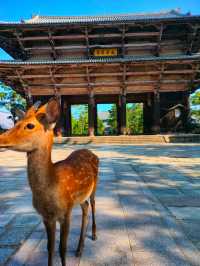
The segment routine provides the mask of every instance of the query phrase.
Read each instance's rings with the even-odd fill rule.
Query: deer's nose
[[[1,134],[0,137],[0,148],[7,148],[11,146],[11,145],[8,132]]]

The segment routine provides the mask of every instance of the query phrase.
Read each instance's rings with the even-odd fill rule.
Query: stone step
[[[92,137],[88,136],[70,137],[56,137],[55,139],[55,143],[59,143],[80,144],[88,144],[90,143],[99,144],[103,143],[108,144],[136,144],[167,143],[186,143],[190,142],[195,143],[199,143],[200,141],[200,135],[198,134],[175,134],[167,135],[162,134],[158,135],[143,135],[125,136],[121,135],[117,136],[96,136]]]
[[[135,143],[133,144],[142,143],[163,143],[164,141],[163,137],[160,135],[141,135],[137,136],[105,136],[85,137],[69,137],[55,138],[55,143],[64,143],[77,144],[94,143],[98,144],[102,143],[117,144],[128,144]]]

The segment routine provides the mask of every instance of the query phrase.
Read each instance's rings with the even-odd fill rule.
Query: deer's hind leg
[[[93,191],[93,192],[90,197],[90,201],[92,213],[92,240],[96,240],[97,239],[96,230],[96,226],[95,211],[95,192],[97,191]]]
[[[78,245],[76,252],[76,257],[81,256],[83,250],[85,237],[86,233],[88,217],[88,211],[89,205],[88,201],[85,201],[85,202],[81,204],[82,212],[82,223],[80,237]]]
[[[95,198],[97,185],[98,179],[98,169],[97,169],[95,180],[95,182],[93,190],[90,196],[90,201],[92,213],[92,240],[96,241],[95,240],[97,239],[96,230],[96,225],[95,210]]]

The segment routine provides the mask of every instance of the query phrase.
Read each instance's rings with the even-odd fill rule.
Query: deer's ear
[[[58,99],[54,98],[51,98],[48,103],[40,107],[36,114],[36,119],[44,126],[45,130],[54,128],[55,125],[60,115],[60,105]]]
[[[60,115],[60,104],[58,99],[56,98],[51,98],[47,104],[46,107],[46,117],[47,121],[49,124],[56,123],[56,122],[58,119]]]

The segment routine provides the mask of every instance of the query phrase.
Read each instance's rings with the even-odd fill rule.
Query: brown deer
[[[28,165],[27,170],[29,183],[32,191],[33,201],[33,205],[38,212],[42,217],[46,229],[48,242],[47,246],[48,250],[48,266],[53,265],[53,258],[55,239],[56,221],[60,222],[60,242],[59,249],[62,265],[64,266],[66,261],[65,258],[69,228],[70,224],[70,218],[72,209],[76,204],[80,204],[82,211],[82,224],[79,242],[76,253],[77,257],[81,255],[83,248],[86,231],[88,210],[89,205],[87,199],[90,198],[92,213],[92,239],[96,241],[95,205],[95,194],[98,176],[98,157],[90,151],[86,149],[78,150],[71,153],[65,160],[54,163],[51,160],[51,154],[53,139],[53,129],[60,113],[60,107],[56,98],[52,98],[47,104],[40,107],[36,104],[31,107],[20,121],[11,129],[0,135],[0,148],[5,148],[17,151],[27,152],[27,157]]]

